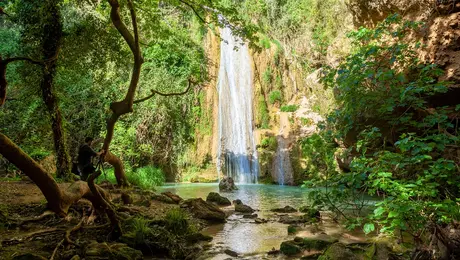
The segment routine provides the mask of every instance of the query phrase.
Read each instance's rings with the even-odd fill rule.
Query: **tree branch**
[[[160,92],[155,90],[151,90],[152,93],[149,95],[145,97],[138,100],[135,100],[134,103],[135,104],[143,102],[151,98],[156,94],[162,96],[177,96],[186,94],[191,88],[193,82],[190,79],[189,82],[188,86],[185,90],[181,92],[165,93]]]
[[[27,61],[33,64],[40,65],[44,65],[44,61],[40,61],[32,59],[33,58],[25,57],[19,57],[9,58],[2,60],[0,56],[0,61],[2,64],[2,65],[6,66],[8,63],[18,61]]]
[[[203,23],[207,24],[207,23],[201,16],[194,7],[193,5],[183,0],[178,0],[182,3],[190,7],[195,14]]]
[[[135,50],[136,52],[135,41],[132,35],[129,31],[125,24],[123,23],[121,19],[119,10],[120,6],[118,0],[108,0],[109,3],[111,7],[111,12],[110,14],[112,22],[116,28],[125,40],[134,54]]]

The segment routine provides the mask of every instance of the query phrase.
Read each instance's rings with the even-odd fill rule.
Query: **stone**
[[[282,208],[279,208],[271,209],[272,212],[283,213],[292,213],[297,212],[297,209],[294,208],[290,206],[286,206]]]
[[[310,250],[323,250],[325,249],[332,244],[338,242],[338,240],[333,238],[317,239],[319,238],[304,238],[302,242],[303,246],[303,248]]]
[[[265,219],[259,218],[255,218],[255,220],[254,220],[256,224],[259,224],[265,223],[269,222]]]
[[[288,256],[296,255],[297,254],[301,252],[301,248],[297,244],[292,241],[283,241],[280,247],[280,251],[284,254]]]
[[[178,204],[182,201],[184,200],[179,196],[178,195],[168,191],[166,192],[162,192],[161,194],[168,197],[176,203]]]
[[[238,253],[229,249],[226,249],[224,252],[224,253],[233,257],[238,257]]]
[[[236,212],[245,213],[253,213],[254,211],[254,209],[253,209],[249,206],[242,204],[238,204],[236,205],[235,206],[235,210]]]
[[[277,250],[273,247],[268,253],[268,255],[278,255],[280,252],[280,250]]]
[[[287,215],[283,215],[279,218],[278,222],[285,224],[298,224],[308,222],[307,220],[302,217],[304,216],[295,216]]]
[[[88,260],[109,259],[116,260],[139,260],[143,258],[142,252],[138,250],[132,248],[122,243],[105,243],[91,242],[85,249],[85,259]]]
[[[211,203],[207,202],[200,198],[196,198],[194,199],[190,199],[186,200],[181,203],[181,207],[189,210],[195,217],[213,222],[224,223],[226,217],[225,212],[215,205]]]
[[[11,259],[15,260],[46,260],[48,259],[39,255],[30,253],[25,253],[27,254],[21,254],[23,255],[16,256]]]
[[[214,192],[210,192],[207,197],[206,200],[207,202],[211,202],[216,204],[220,206],[230,206],[231,204],[230,200],[227,198],[222,196],[218,193]]]
[[[229,177],[224,177],[219,183],[219,191],[230,192],[234,191],[232,190],[237,190],[237,188],[234,182],[233,178]]]
[[[193,244],[202,241],[208,241],[206,242],[212,241],[213,238],[211,236],[205,235],[201,233],[197,232],[198,233],[193,233],[186,236],[185,239],[188,242],[186,243]]]
[[[313,253],[306,255],[303,256],[299,259],[304,260],[316,260],[323,254],[320,252],[316,252],[318,253]]]
[[[238,200],[234,200],[233,202],[235,206],[235,212],[246,213],[252,213],[255,211],[251,207],[243,204],[241,200],[237,199]]]
[[[169,204],[177,204],[174,200],[169,197],[162,194],[161,195],[159,194],[153,194],[152,196],[151,194],[151,199],[154,200],[162,202]]]
[[[357,256],[348,248],[345,245],[341,243],[335,243],[328,247],[327,250],[317,259],[320,260],[353,260],[358,259],[358,256]]]
[[[246,218],[253,219],[251,218],[256,218],[259,216],[256,214],[246,214],[242,216],[244,217],[242,218]]]

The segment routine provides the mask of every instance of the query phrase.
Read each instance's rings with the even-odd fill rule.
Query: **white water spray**
[[[221,44],[220,66],[218,79],[219,109],[219,143],[217,167],[220,180],[220,172],[227,176],[232,177],[237,183],[257,183],[259,167],[257,153],[254,138],[253,127],[252,98],[253,100],[252,85],[252,72],[249,51],[246,44],[241,45],[242,41],[232,35],[230,27],[221,29],[221,36],[224,40]]]

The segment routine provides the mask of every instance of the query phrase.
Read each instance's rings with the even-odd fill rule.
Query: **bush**
[[[285,105],[280,108],[281,112],[294,112],[298,109],[298,105]]]
[[[282,95],[280,91],[279,90],[275,90],[271,92],[270,91],[269,98],[269,103],[271,104],[275,104],[277,102],[281,102],[282,100]]]
[[[273,151],[276,150],[277,144],[277,142],[276,137],[272,136],[268,137],[266,137],[261,141],[260,146],[263,148],[268,149]]]
[[[367,234],[378,228],[380,232],[392,234],[397,231],[406,232],[421,240],[428,237],[424,232],[428,230],[435,232],[432,226],[449,224],[460,218],[458,207],[460,192],[458,169],[458,163],[450,158],[448,145],[458,146],[459,142],[457,128],[448,116],[449,111],[459,110],[460,107],[438,107],[434,109],[427,103],[427,98],[447,91],[448,83],[437,80],[444,72],[432,64],[427,64],[419,62],[417,50],[420,44],[408,41],[405,35],[419,28],[418,22],[401,21],[400,17],[392,15],[374,29],[363,28],[349,35],[353,39],[355,51],[344,60],[338,68],[330,69],[323,79],[323,83],[337,91],[336,99],[340,108],[329,115],[327,130],[333,133],[335,139],[342,141],[347,137],[358,140],[348,149],[355,152],[355,158],[351,161],[349,172],[338,174],[329,172],[324,181],[317,182],[316,186],[329,187],[328,192],[313,194],[313,201],[324,204],[345,218],[350,228],[362,227]],[[363,190],[374,196],[384,195],[383,199],[375,204],[375,209],[365,218],[361,216],[364,198],[361,193]],[[356,215],[350,217],[342,204],[356,210]],[[430,240],[419,241],[429,245]]]
[[[154,189],[155,186],[161,186],[165,181],[165,177],[163,172],[161,169],[151,166],[147,166],[139,168],[135,170],[131,169],[129,166],[125,168],[125,173],[129,183],[139,187],[142,189]],[[116,180],[113,168],[108,168],[110,169],[105,170],[105,174],[101,175],[95,182],[99,183],[104,180],[106,180],[116,185]]]
[[[270,67],[268,67],[264,72],[262,76],[263,78],[263,82],[267,85],[269,85],[272,81],[272,72]]]
[[[270,117],[269,113],[265,100],[263,96],[261,96],[259,97],[258,108],[258,115],[260,122],[260,128],[263,129],[269,129]]]

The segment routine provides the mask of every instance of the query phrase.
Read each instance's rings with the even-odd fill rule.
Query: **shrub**
[[[392,15],[374,29],[363,28],[349,35],[353,39],[355,51],[342,62],[338,68],[330,69],[322,81],[329,87],[335,88],[338,94],[336,98],[340,108],[329,115],[327,130],[333,133],[335,139],[342,141],[346,136],[358,139],[350,148],[357,153],[350,165],[350,172],[338,174],[332,172],[315,185],[330,187],[327,192],[313,194],[313,201],[324,204],[345,218],[351,228],[362,226],[365,232],[369,233],[378,228],[380,232],[392,234],[397,231],[403,231],[417,239],[422,240],[427,237],[423,232],[437,230],[429,227],[449,224],[460,217],[458,206],[460,176],[458,174],[458,163],[449,158],[447,145],[458,145],[458,139],[456,127],[448,116],[449,111],[460,108],[437,107],[433,110],[427,102],[427,97],[446,92],[448,83],[439,81],[444,72],[432,64],[420,63],[417,52],[418,43],[409,42],[404,35],[418,29],[419,23],[401,20],[399,16]],[[363,190],[374,196],[385,195],[382,200],[375,204],[374,210],[365,218],[360,215],[363,204]],[[356,209],[357,215],[351,217],[342,205]],[[419,242],[428,244],[430,240]],[[426,113],[420,111],[431,111]]]
[[[270,91],[269,98],[269,103],[271,104],[275,104],[277,102],[281,102],[282,100],[282,95],[280,91],[279,90],[275,90],[271,92]]]
[[[263,82],[267,85],[269,85],[272,81],[272,71],[270,67],[268,67],[264,72],[262,76],[263,78]]]
[[[132,170],[129,166],[125,168],[125,173],[129,183],[139,187],[142,189],[154,189],[155,186],[161,186],[165,181],[165,177],[163,172],[161,169],[151,166],[147,166],[139,168]],[[113,168],[105,169],[105,174],[103,174],[96,180],[97,184],[104,180],[106,180],[112,183],[116,184],[116,180]]]
[[[260,38],[259,43],[260,46],[265,49],[270,49],[271,45],[270,39],[268,37],[264,36]]]
[[[273,150],[273,151],[276,150],[277,144],[277,142],[276,137],[272,136],[268,137],[266,137],[261,141],[260,146],[266,149]]]
[[[258,117],[260,121],[260,128],[263,129],[269,129],[270,117],[269,113],[265,100],[263,96],[261,96],[259,97],[258,108]]]
[[[280,108],[281,112],[294,112],[298,109],[298,105],[285,105]]]

